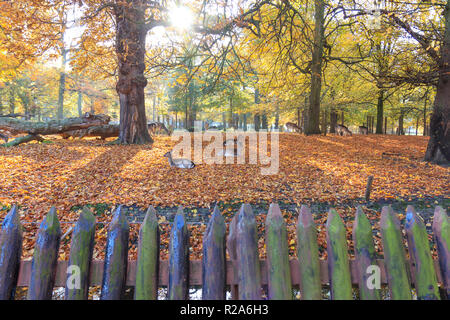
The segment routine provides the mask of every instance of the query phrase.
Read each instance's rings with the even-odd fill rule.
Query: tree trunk
[[[64,32],[62,33],[61,42],[62,42],[61,49],[62,60],[61,65],[59,84],[58,100],[57,119],[61,121],[64,117],[64,102],[65,84],[66,76],[65,69],[67,61],[67,52],[65,48],[64,39]]]
[[[383,134],[383,122],[384,114],[383,116],[384,106],[384,92],[383,90],[379,90],[377,108],[377,117],[376,130],[376,134]]]
[[[243,130],[246,131],[247,131],[247,113],[244,113],[243,118]]]
[[[260,129],[260,116],[259,114],[255,114],[254,117],[254,123],[255,131],[259,131]]]
[[[145,67],[145,45],[147,30],[145,23],[145,1],[134,0],[121,3],[116,2],[115,12],[116,26],[116,52],[118,60],[118,67],[119,75],[118,82],[116,86],[120,101],[120,130],[118,142],[125,144],[141,144],[154,142],[148,133],[145,109],[145,100],[144,89],[147,85],[147,81],[144,75]]]
[[[276,106],[275,117],[275,129],[277,129],[278,131],[279,127],[279,107],[278,102]]]
[[[335,133],[335,128],[337,124],[337,114],[333,109],[330,113],[330,133]]]
[[[401,108],[398,127],[398,135],[404,135],[404,130],[403,126],[404,120],[404,110],[402,109]]]
[[[387,134],[387,125],[388,119],[389,118],[385,117],[384,124],[384,134]]]
[[[78,95],[78,99],[77,103],[78,107],[78,111],[79,117],[82,117],[83,113],[82,115],[82,93],[79,89],[77,93]]]
[[[324,0],[315,0],[315,23],[311,71],[311,86],[309,111],[307,119],[308,119],[305,134],[320,134],[320,130],[319,126],[320,120],[320,104],[321,82],[323,58],[324,36],[324,18],[325,4]]]

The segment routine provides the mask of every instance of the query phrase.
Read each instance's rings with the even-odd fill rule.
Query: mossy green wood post
[[[390,206],[384,206],[382,209],[380,224],[384,253],[384,259],[391,298],[395,300],[408,300],[412,299],[411,293],[411,289],[407,271],[407,267],[405,255],[405,250],[403,245],[402,236],[400,228],[400,221]]]
[[[377,288],[375,283],[370,278],[373,273],[370,269],[371,266],[377,266],[377,258],[373,241],[373,236],[372,227],[369,220],[364,213],[361,207],[357,206],[355,221],[353,227],[353,235],[355,258],[357,269],[359,287],[360,299],[363,300],[380,300],[380,288]],[[378,279],[372,279],[376,281]]]
[[[28,292],[28,300],[49,300],[52,298],[52,294],[56,271],[61,232],[60,224],[57,215],[56,208],[52,207],[50,211],[46,216],[40,226],[36,240],[32,262],[30,282]]]
[[[81,213],[78,221],[73,231],[72,239],[70,249],[70,255],[68,265],[66,286],[65,289],[65,296],[66,300],[88,300],[90,268],[94,246],[95,230],[95,218],[90,210],[86,207],[84,207]]]
[[[14,299],[15,290],[18,277],[22,247],[22,227],[20,221],[20,216],[16,206],[14,205],[6,216],[2,224],[2,228],[0,232],[0,300]]]
[[[438,254],[439,260],[440,269],[443,281],[444,286],[446,290],[447,299],[450,299],[450,225],[448,217],[446,211],[442,207],[438,206],[435,209],[433,224],[433,232]]]
[[[159,261],[159,251],[160,237],[158,221],[155,210],[151,205],[147,211],[145,218],[140,228],[139,235],[138,251],[136,277],[135,296],[135,300],[157,300],[158,283]]]
[[[100,300],[118,300],[122,298],[125,290],[126,279],[128,258],[128,250],[129,228],[127,218],[121,206],[119,206],[114,214],[113,218],[109,226],[106,247],[101,293]]]
[[[225,244],[226,228],[225,221],[217,206],[216,205],[207,227],[203,239],[202,283],[203,287],[202,292],[202,300],[224,300],[226,296],[226,265]]]
[[[259,260],[258,245],[256,222],[251,206],[248,204],[242,204],[238,218],[236,240],[237,248],[237,257],[239,277],[239,300],[261,300],[261,273]]]
[[[266,218],[265,231],[267,256],[268,288],[268,298],[272,300],[291,300],[293,295],[291,280],[287,234],[285,222],[278,204],[271,203],[268,214]]]
[[[327,221],[327,243],[328,263],[328,267],[331,291],[331,298],[334,300],[352,300],[352,287],[350,269],[348,257],[348,252],[346,236],[346,229],[339,215],[335,209],[330,209]]]
[[[189,270],[189,235],[183,212],[183,208],[179,207],[172,226],[169,248],[169,276],[168,295],[170,300],[188,300]]]
[[[407,208],[405,228],[407,236],[409,252],[410,253],[411,261],[415,267],[415,286],[417,293],[418,300],[433,300],[440,299],[436,273],[434,266],[433,260],[431,255],[430,246],[426,229],[422,219],[416,214],[414,207],[409,205]]]
[[[321,290],[320,267],[318,252],[317,232],[309,206],[302,205],[300,211],[297,224],[297,245],[300,274],[300,286],[301,298],[304,300],[321,300]]]
[[[237,279],[238,272],[237,257],[237,246],[236,241],[237,229],[237,225],[239,214],[235,214],[232,220],[229,225],[229,232],[227,240],[227,245],[226,245],[229,256],[232,264],[233,274],[233,279],[231,279],[231,295],[233,300],[237,300],[239,296],[238,284],[236,283],[235,278]]]

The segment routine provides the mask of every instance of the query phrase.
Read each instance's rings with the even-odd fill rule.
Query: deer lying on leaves
[[[288,130],[293,131],[300,133],[301,133],[301,128],[296,125],[295,123],[287,122],[285,125]]]
[[[361,134],[368,135],[368,128],[364,126],[359,126],[359,133]]]
[[[337,134],[341,136],[352,136],[352,133],[346,126],[342,125],[336,125],[335,129],[336,133]]]
[[[183,158],[177,159],[173,159],[172,156],[171,151],[169,151],[163,156],[168,158],[168,161],[171,167],[175,167],[185,169],[191,169],[195,167],[195,163],[188,159],[181,159]]]
[[[230,139],[226,140],[223,142],[224,150],[219,150],[218,155],[219,156],[226,156],[234,157],[240,154],[241,154],[242,149],[243,147],[241,143],[239,142],[238,142],[237,138],[233,138],[235,139]],[[227,146],[231,146],[232,144],[233,148],[234,146],[233,151],[228,150]]]

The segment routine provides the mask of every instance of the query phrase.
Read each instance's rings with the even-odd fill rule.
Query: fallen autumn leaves
[[[7,206],[17,202],[23,210],[22,220],[26,229],[24,247],[24,257],[31,257],[37,225],[26,222],[40,222],[52,204],[57,207],[61,222],[71,222],[78,220],[78,212],[70,209],[74,206],[89,204],[122,204],[143,207],[150,205],[164,207],[174,207],[180,205],[191,207],[207,207],[216,201],[229,201],[237,199],[250,203],[280,201],[296,204],[315,202],[324,202],[337,204],[362,199],[368,175],[375,177],[371,198],[375,201],[384,199],[436,197],[448,197],[448,187],[450,183],[450,169],[421,162],[428,138],[411,136],[357,136],[349,137],[327,136],[315,136],[307,137],[295,134],[280,134],[280,169],[278,175],[262,176],[258,165],[211,165],[201,164],[192,170],[171,169],[163,155],[177,143],[166,137],[159,137],[153,146],[110,146],[94,140],[80,141],[69,141],[57,140],[52,144],[31,143],[13,148],[0,148],[0,204]],[[102,258],[109,215],[97,216],[97,221],[105,223],[97,226],[95,258]],[[201,254],[201,239],[205,225],[190,225],[192,256],[197,259]],[[131,259],[135,254],[133,239],[137,238],[138,225],[134,224],[130,233]],[[67,258],[70,240],[69,236],[62,243],[60,254],[62,259]],[[319,226],[319,242],[324,242],[324,231],[320,224],[326,223],[326,216],[315,219]],[[166,248],[169,225],[163,224],[162,247]],[[400,153],[400,157],[382,159],[382,152]],[[354,209],[343,209],[339,211],[343,217],[354,215]],[[290,244],[295,247],[294,228],[289,227]],[[285,212],[288,223],[295,223],[296,219]],[[72,225],[62,223],[63,233]],[[260,239],[260,248],[264,249],[264,240]],[[263,227],[264,216],[260,216],[259,221]],[[347,221],[347,228],[350,233],[351,221]],[[167,257],[167,250],[162,250],[163,258]],[[372,212],[373,218],[378,216],[377,212]],[[7,213],[3,209],[0,218]]]

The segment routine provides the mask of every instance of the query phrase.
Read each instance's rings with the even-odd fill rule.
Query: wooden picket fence
[[[268,299],[293,299],[293,287],[299,286],[302,299],[322,299],[322,285],[329,287],[332,299],[353,299],[352,287],[359,287],[359,298],[364,299],[381,299],[381,289],[367,285],[371,273],[366,271],[373,266],[378,266],[381,273],[381,284],[388,284],[391,299],[412,299],[412,286],[418,299],[438,299],[448,297],[450,280],[450,228],[447,213],[442,207],[435,207],[433,232],[439,259],[433,260],[424,223],[411,205],[407,209],[405,228],[410,258],[406,258],[399,219],[390,206],[382,208],[380,224],[385,260],[378,260],[375,251],[371,224],[360,207],[357,208],[353,228],[355,259],[349,260],[345,227],[338,213],[333,208],[329,212],[326,226],[328,260],[319,260],[318,252],[317,233],[309,207],[301,206],[297,224],[297,241],[298,259],[289,260],[286,225],[278,204],[271,204],[265,223],[265,238],[267,258],[264,262],[259,259],[256,221],[250,205],[244,204],[231,222],[227,239],[225,220],[216,206],[213,212],[203,238],[203,259],[199,261],[189,261],[189,236],[182,208],[178,209],[172,226],[168,261],[159,261],[159,227],[155,210],[150,206],[140,229],[137,261],[128,261],[129,226],[123,209],[118,207],[109,226],[105,257],[104,261],[92,260],[95,234],[95,219],[89,209],[84,208],[73,231],[69,261],[58,261],[58,253],[61,231],[56,211],[53,207],[41,223],[37,237],[32,261],[21,261],[22,231],[17,208],[13,207],[4,220],[0,235],[0,299],[13,299],[16,286],[28,287],[28,299],[51,299],[53,287],[65,287],[65,299],[87,299],[89,286],[101,285],[101,299],[122,299],[127,286],[135,286],[135,299],[157,299],[158,287],[167,286],[169,299],[188,299],[189,286],[202,285],[202,299],[225,299],[227,285],[231,290],[233,299],[258,300],[262,298],[262,286],[267,287]],[[226,249],[231,259],[226,261]]]

